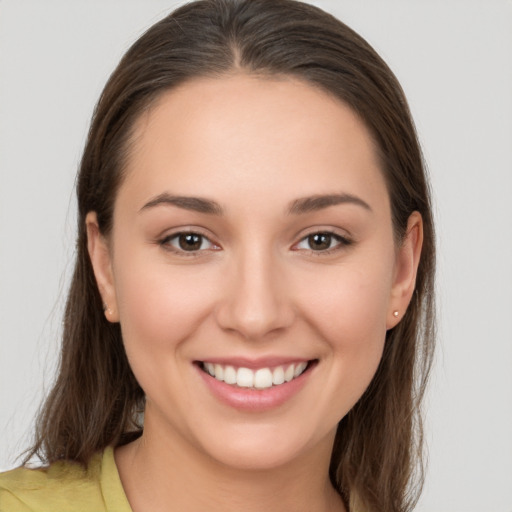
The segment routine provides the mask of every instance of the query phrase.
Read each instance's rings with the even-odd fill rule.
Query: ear
[[[387,318],[387,330],[398,324],[400,320],[403,316],[409,304],[415,289],[417,271],[420,260],[421,251],[423,242],[423,224],[421,214],[416,211],[409,216],[405,238],[397,251],[394,276],[390,299],[390,307]]]
[[[118,322],[119,318],[115,288],[114,278],[112,268],[110,248],[106,239],[100,232],[96,212],[89,212],[86,217],[86,226],[88,251],[99,291],[102,298],[105,315],[108,321],[113,322]]]

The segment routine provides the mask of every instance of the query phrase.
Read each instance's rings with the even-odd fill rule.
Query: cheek
[[[336,400],[342,401],[340,408],[343,416],[355,404],[371,381],[379,364],[384,346],[386,333],[386,324],[392,279],[392,258],[388,258],[384,255],[381,261],[370,260],[366,262],[359,260],[357,264],[329,268],[315,274],[315,294],[310,291],[308,299],[302,301],[302,312],[322,339],[327,357],[332,368],[327,385],[334,390],[344,389],[342,395],[335,392]]]
[[[310,318],[333,344],[341,346],[350,342],[358,345],[365,344],[377,335],[380,338],[385,336],[387,315],[391,286],[391,273],[380,266],[370,266],[361,268],[342,267],[332,269],[332,272],[317,272],[315,276],[315,291],[313,295],[309,289],[309,298],[303,301],[303,307]]]
[[[153,258],[143,253],[120,259],[115,275],[117,300],[124,340],[127,350],[152,348],[151,355],[147,350],[145,355],[158,357],[157,351],[166,351],[179,348],[181,342],[189,337],[208,314],[211,307],[211,290],[215,288],[211,282],[211,274],[192,266],[174,266],[155,262]],[[144,258],[151,258],[150,262],[146,262]]]
[[[178,267],[165,264],[145,264],[143,255],[132,255],[128,258],[122,258],[116,270],[116,289],[123,341],[129,362],[136,379],[147,394],[147,400],[160,402],[163,397],[177,407],[180,400],[188,401],[188,390],[181,385],[187,377],[188,366],[177,364],[177,361],[189,360],[194,345],[191,341],[211,309],[212,298],[204,291],[214,289],[210,279],[196,268],[192,275],[192,267]],[[181,398],[177,398],[174,393],[175,389],[180,389]]]

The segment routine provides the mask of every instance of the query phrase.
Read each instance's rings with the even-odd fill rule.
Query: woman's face
[[[161,444],[166,441],[238,468],[269,468],[318,453],[330,453],[337,423],[355,404],[369,384],[381,359],[387,329],[399,322],[392,311],[405,309],[415,269],[413,260],[421,229],[420,220],[415,222],[413,242],[398,249],[394,244],[388,193],[369,134],[360,120],[343,103],[300,81],[237,75],[223,78],[195,80],[167,93],[138,121],[126,173],[115,203],[113,229],[108,244],[97,232],[94,214],[88,216],[90,250],[101,293],[109,307],[108,320],[120,321],[126,351],[135,376],[147,395],[144,438]]]

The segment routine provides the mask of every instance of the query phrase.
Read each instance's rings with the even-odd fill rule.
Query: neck
[[[342,501],[330,483],[328,469],[332,443],[331,439],[307,453],[292,461],[277,467],[261,469],[243,469],[226,466],[184,442],[160,435],[146,425],[144,435],[139,439],[116,450],[116,461],[122,482],[133,512],[144,512],[149,510],[153,512],[168,511],[171,503],[172,509],[186,512],[207,509],[211,512],[264,512],[276,512],[345,511]]]

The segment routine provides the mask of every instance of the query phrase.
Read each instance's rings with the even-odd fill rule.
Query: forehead
[[[373,142],[364,124],[350,108],[332,96],[304,82],[287,77],[265,78],[241,74],[217,78],[206,78],[193,80],[163,94],[137,122],[129,159],[125,185],[132,189],[140,202],[169,188],[173,193],[214,196],[222,202],[249,193],[253,196],[287,200],[314,193],[357,192],[377,197],[383,195],[386,203],[387,194]]]

